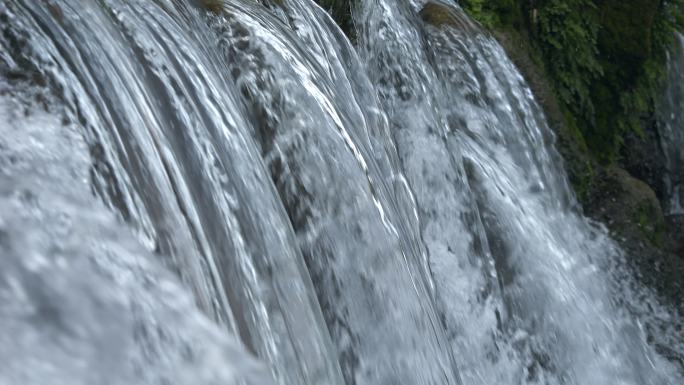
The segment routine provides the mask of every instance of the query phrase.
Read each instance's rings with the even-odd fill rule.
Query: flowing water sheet
[[[628,277],[622,253],[604,229],[581,216],[545,119],[528,86],[497,43],[449,0],[362,0],[353,2],[354,40],[352,44],[323,9],[310,0],[7,0],[0,2],[0,76],[2,80],[0,145],[0,248],[4,264],[0,272],[0,361],[0,384],[79,384],[84,383],[349,385],[526,384],[565,385],[681,385],[683,369],[673,364],[682,352],[680,320]]]

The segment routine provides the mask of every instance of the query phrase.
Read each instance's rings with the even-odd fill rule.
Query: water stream
[[[0,125],[0,252],[3,257],[0,296],[7,304],[0,313],[1,384],[174,383],[374,384],[681,384],[683,368],[659,353],[643,324],[649,320],[644,303],[657,307],[660,321],[672,315],[645,291],[633,290],[621,269],[623,254],[602,227],[581,217],[546,120],[524,80],[498,44],[451,2],[364,0],[353,10],[357,36],[352,45],[324,10],[309,0],[99,0],[7,0],[0,2],[0,115],[7,124]],[[678,344],[677,331],[663,328],[659,344]],[[445,23],[426,22],[429,7],[443,12]]]

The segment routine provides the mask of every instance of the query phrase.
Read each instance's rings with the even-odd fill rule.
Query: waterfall
[[[0,377],[1,384],[156,384],[163,383],[188,384],[272,384],[266,366],[256,362],[236,339],[214,324],[193,305],[193,299],[172,274],[159,266],[155,258],[113,214],[90,194],[89,175],[92,160],[80,126],[63,123],[56,110],[47,111],[27,106],[34,97],[48,99],[39,93],[32,93],[16,99],[8,97],[8,84],[4,80],[0,84],[0,148],[3,152],[0,156],[0,253],[3,265],[0,271],[0,296],[3,305],[0,314],[0,356],[3,362]]]
[[[0,384],[179,383],[381,385],[398,384],[676,384],[682,381],[682,367],[662,356],[644,326],[649,314],[634,307],[659,309],[660,321],[672,316],[645,291],[635,289],[622,268],[623,254],[601,226],[581,216],[543,113],[523,79],[497,42],[450,1],[362,0],[353,6],[356,39],[352,44],[324,10],[309,0],[4,0],[0,5],[0,117],[8,123],[0,126],[0,255],[0,296],[5,302],[0,322]],[[658,344],[679,344],[676,330],[666,329]]]
[[[109,206],[116,208],[136,227],[151,248],[170,258],[169,264],[194,291],[200,306],[242,339],[248,349],[272,363],[278,379],[288,383],[335,382],[340,370],[329,352],[330,342],[294,235],[250,133],[250,126],[235,89],[224,80],[224,59],[215,53],[216,39],[196,9],[186,5],[145,1],[117,1],[91,4],[76,0],[43,6],[41,2],[11,2],[3,5],[10,48],[22,50],[13,55],[24,55],[32,68],[53,83],[69,109],[68,119],[81,125],[95,163],[91,170],[94,187]]]
[[[681,111],[684,106],[684,64],[684,36],[677,34],[674,46],[668,57],[668,74],[666,90],[660,113],[662,122],[659,126],[659,133],[661,145],[665,158],[666,168],[665,176],[666,214],[673,215],[684,215],[684,154],[681,150],[684,146],[684,116]]]
[[[668,383],[667,375],[658,380],[649,346],[644,345],[637,326],[617,312],[610,300],[609,278],[605,273],[611,259],[621,258],[615,245],[573,210],[575,204],[557,154],[552,147],[553,137],[531,92],[500,46],[463,15],[461,10],[446,3],[410,4],[403,8],[382,0],[379,6],[367,6],[362,17],[364,52],[393,125],[394,135],[421,212],[422,231],[436,281],[436,296],[441,300],[455,352],[468,352],[463,369],[466,383],[521,383],[528,381],[549,384]],[[486,257],[494,258],[500,288],[486,296],[487,281],[478,274],[489,262]],[[480,222],[471,220],[479,209],[492,252],[482,249]],[[447,12],[445,23],[434,23],[429,12]],[[420,9],[427,26],[415,17]],[[466,287],[455,286],[468,281]]]

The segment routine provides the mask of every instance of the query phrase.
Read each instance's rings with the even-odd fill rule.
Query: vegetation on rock
[[[665,65],[665,53],[673,38],[675,31],[684,27],[684,0],[498,0],[462,0],[462,5],[467,12],[487,27],[494,30],[513,29],[529,37],[529,44],[542,58],[558,99],[571,114],[567,115],[568,124],[579,128],[583,138],[594,158],[606,165],[617,161],[625,134],[632,132],[641,135],[655,111],[655,105],[660,94]]]
[[[552,91],[557,107],[549,107],[549,102],[541,101],[560,139],[560,149],[568,163],[570,178],[581,201],[586,205],[592,198],[590,194],[595,177],[601,174],[592,169],[621,163],[620,157],[635,151],[630,148],[625,149],[625,140],[629,137],[644,138],[649,130],[654,130],[656,108],[664,83],[666,52],[673,40],[675,31],[684,28],[684,0],[636,0],[627,2],[618,0],[462,0],[464,10],[494,32],[501,41],[503,36],[517,41],[516,51],[523,45],[535,63],[532,69],[520,68],[529,80],[541,77],[542,84],[547,80]],[[587,157],[592,160],[593,166],[586,162]],[[513,57],[519,67],[521,63]],[[628,145],[639,141],[632,140]]]
[[[678,232],[684,227],[663,216],[658,194],[664,171],[658,141],[656,111],[665,83],[667,50],[673,44],[676,31],[684,30],[684,0],[462,0],[461,4],[468,13],[491,31],[502,44],[528,81],[549,119],[558,139],[557,145],[565,160],[568,173],[576,193],[588,215],[605,223],[620,241],[643,281],[656,289],[665,298],[676,301],[682,290],[681,274],[684,270],[684,242]]]
[[[477,24],[464,14],[455,12],[451,9],[443,5],[431,2],[427,2],[420,11],[419,15],[425,23],[438,27],[444,26],[446,25],[457,29],[470,31],[472,33],[477,33],[482,31],[477,25]]]

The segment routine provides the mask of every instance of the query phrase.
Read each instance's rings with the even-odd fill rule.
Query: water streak
[[[662,148],[665,156],[666,170],[665,176],[666,198],[667,203],[665,209],[667,215],[684,215],[684,150],[684,115],[682,111],[684,107],[684,35],[677,34],[674,46],[668,57],[668,73],[667,86],[664,99],[660,110],[661,120],[659,127],[659,135]]]
[[[353,46],[323,9],[309,0],[97,0],[5,0],[0,6],[0,89],[14,96],[1,96],[0,116],[10,122],[0,127],[0,253],[0,296],[9,305],[0,312],[0,357],[9,370],[0,371],[0,383],[264,383],[325,385],[572,384],[674,385],[682,382],[681,368],[668,361],[683,351],[676,316],[628,277],[621,251],[600,226],[580,216],[549,127],[527,84],[498,44],[452,2],[437,0],[362,0],[353,9],[357,37]],[[53,112],[24,117],[13,108],[42,103]]]

